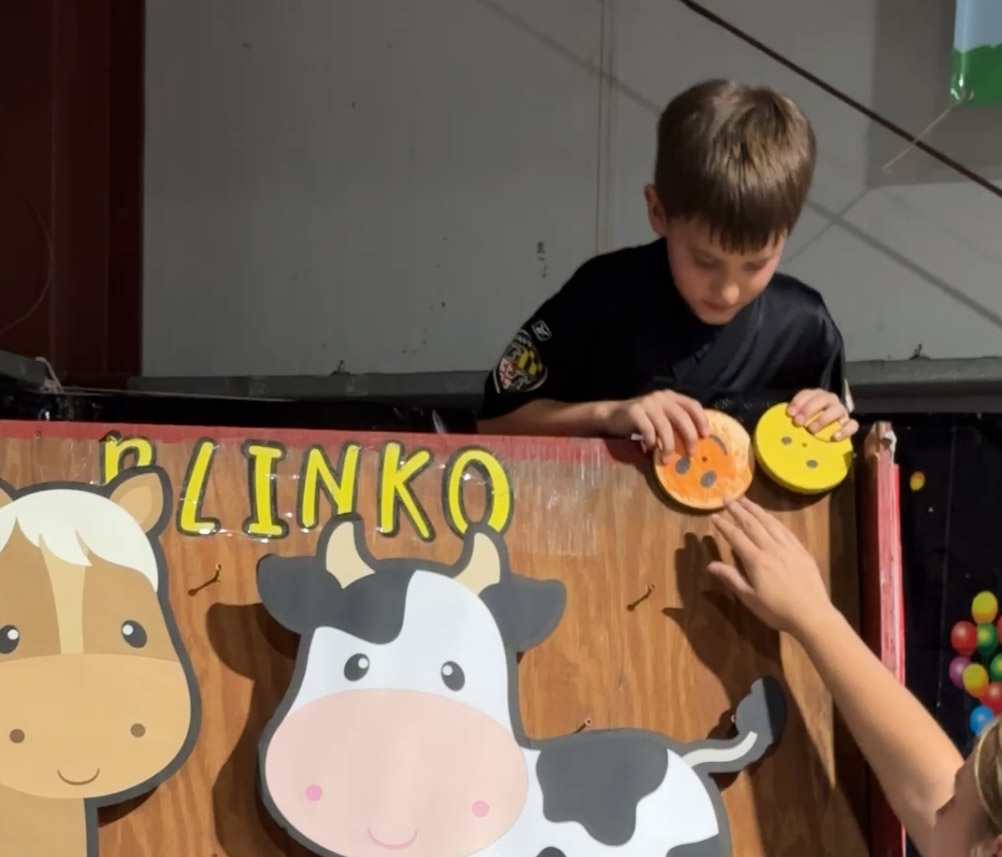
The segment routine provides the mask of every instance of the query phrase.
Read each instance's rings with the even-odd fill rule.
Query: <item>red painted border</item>
[[[403,432],[350,432],[329,430],[279,429],[251,429],[235,427],[206,427],[139,424],[64,422],[45,422],[21,420],[0,420],[0,438],[33,439],[44,437],[80,441],[99,441],[111,432],[126,436],[140,436],[156,443],[192,443],[206,437],[222,442],[242,442],[249,438],[276,442],[292,448],[305,448],[313,444],[334,447],[363,438],[367,446],[377,447],[390,440],[400,441],[408,447],[423,448],[436,455],[445,456],[464,446],[485,447],[506,461],[540,461],[550,463],[580,464],[585,461],[596,464],[624,463],[638,465],[643,463],[644,457],[637,444],[626,440],[604,440],[545,437],[519,437],[494,435],[426,434]]]
[[[860,485],[861,563],[861,581],[863,616],[863,634],[867,642],[886,666],[903,685],[905,678],[905,639],[899,472],[894,460],[894,435],[889,423],[877,423],[866,438],[864,449],[866,471]],[[888,806],[876,778],[870,774],[870,852],[873,857],[904,857],[906,850],[906,836],[903,826]]]

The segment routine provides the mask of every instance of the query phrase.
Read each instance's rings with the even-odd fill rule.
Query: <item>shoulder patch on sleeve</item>
[[[493,374],[495,386],[499,393],[511,392],[512,393],[527,392],[537,389],[547,380],[547,369],[533,339],[525,329],[520,329],[515,336],[496,365]]]

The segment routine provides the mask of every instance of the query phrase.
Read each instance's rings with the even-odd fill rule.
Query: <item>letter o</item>
[[[484,477],[487,496],[487,507],[485,518],[487,526],[502,534],[509,524],[513,513],[513,494],[508,476],[499,460],[487,450],[472,447],[459,450],[448,462],[445,476],[443,504],[445,515],[451,529],[460,536],[465,534],[471,523],[466,513],[463,497],[463,478],[467,469],[474,466]]]

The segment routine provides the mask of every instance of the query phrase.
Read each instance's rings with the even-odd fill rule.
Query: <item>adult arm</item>
[[[788,529],[750,500],[729,504],[726,513],[714,517],[714,522],[744,568],[744,574],[725,562],[711,563],[708,570],[726,584],[747,607],[772,627],[788,632],[802,645],[821,677],[892,807],[920,852],[927,856],[937,812],[953,796],[955,775],[964,762],[954,745],[922,704],[881,663],[832,604],[815,561]]]

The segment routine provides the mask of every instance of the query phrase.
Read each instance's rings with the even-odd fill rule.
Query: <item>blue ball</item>
[[[994,715],[990,709],[983,705],[979,705],[971,712],[970,719],[970,727],[975,736],[978,736],[993,719]]]

